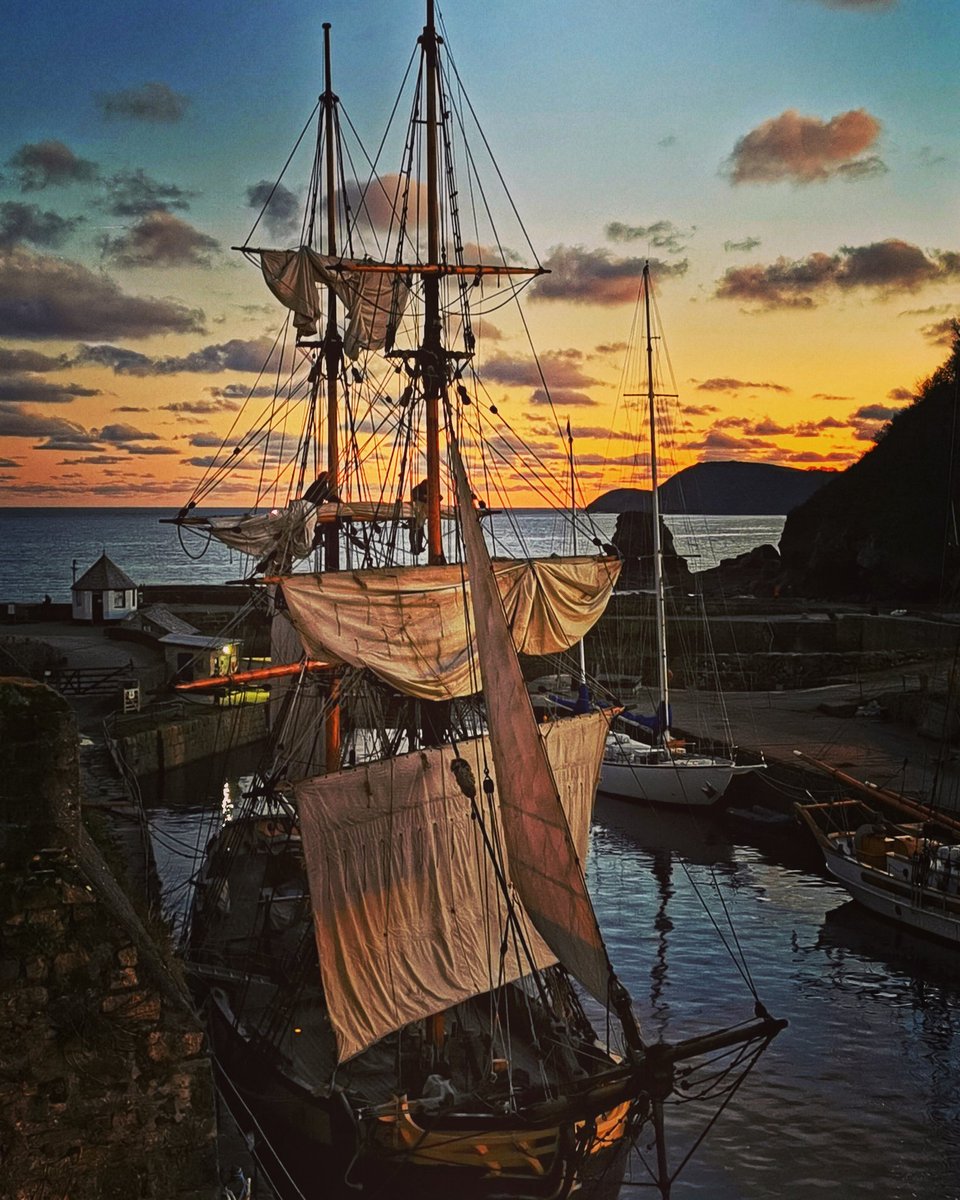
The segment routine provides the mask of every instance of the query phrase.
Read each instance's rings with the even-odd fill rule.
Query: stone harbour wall
[[[149,928],[130,902],[80,818],[76,726],[68,704],[52,690],[28,680],[0,679],[0,1028],[0,1195],[9,1200],[67,1197],[71,1200],[213,1200],[219,1193],[213,1077],[202,1030],[174,962],[165,949],[163,927]]]
[[[239,706],[206,706],[195,714],[165,715],[157,720],[146,714],[138,717],[115,719],[110,725],[110,737],[126,769],[139,777],[190,764],[224,752],[235,746],[255,744],[267,736],[267,706],[264,702]]]

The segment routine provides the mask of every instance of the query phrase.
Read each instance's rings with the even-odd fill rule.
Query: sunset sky
[[[873,436],[944,359],[960,281],[960,146],[957,8],[947,0],[486,0],[448,0],[437,5],[448,45],[533,246],[550,273],[527,291],[524,308],[560,418],[570,419],[589,494],[620,481],[602,469],[642,262],[651,259],[678,392],[677,466],[712,457],[842,469],[869,448]],[[322,89],[322,21],[333,23],[334,86],[366,147],[375,149],[423,23],[422,0],[231,0],[63,2],[8,0],[3,44],[4,118],[0,132],[0,505],[179,505],[188,498],[212,447],[227,434],[283,318],[255,269],[229,248],[246,239],[264,186],[276,180]],[[518,430],[544,438],[544,412],[517,333],[505,322],[486,357],[488,386]]]

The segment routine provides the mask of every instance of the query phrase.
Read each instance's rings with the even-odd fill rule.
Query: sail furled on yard
[[[476,664],[467,615],[470,588],[460,564],[292,575],[281,581],[288,609],[310,657],[336,657],[352,665],[366,667],[401,692],[424,699],[445,699],[472,694],[477,690]],[[499,561],[493,564],[494,581],[506,611],[510,634],[518,651],[534,655],[555,653],[570,647],[583,637],[602,614],[621,567],[616,557],[581,557]]]
[[[445,748],[418,751],[300,782],[295,786],[322,978],[340,1061],[347,1060],[389,1033],[557,960],[529,923],[510,885],[515,918],[529,946],[530,956],[518,952],[513,937],[504,938],[508,923],[507,906],[467,796],[460,789],[450,768],[458,752]],[[597,772],[608,725],[602,714],[596,713],[542,725],[538,732],[557,779],[570,827],[582,853],[586,850]],[[457,745],[479,783],[491,758],[489,738],[478,737]],[[496,808],[483,814],[490,842],[497,844],[502,835]]]
[[[278,300],[294,312],[294,325],[303,332],[315,332],[324,311],[320,290],[330,287],[346,307],[348,323],[344,336],[344,353],[355,360],[363,350],[378,350],[384,347],[390,327],[395,326],[406,305],[410,287],[403,277],[389,269],[365,271],[357,268],[363,266],[304,247],[291,250],[263,250],[259,251],[262,271],[266,283]]]
[[[284,563],[290,563],[306,556],[312,547],[317,519],[317,507],[306,500],[295,500],[284,508],[274,509],[264,513],[253,513],[236,516],[214,516],[202,518],[202,527],[220,542],[249,556],[268,561],[274,570],[281,569]]]
[[[572,833],[560,799],[559,788],[541,737],[517,657],[510,643],[508,620],[477,517],[472,507],[470,489],[455,440],[450,442],[471,588],[474,629],[483,684],[487,720],[497,777],[497,787],[510,875],[532,923],[562,963],[601,1003],[608,1003],[613,972],[585,884],[582,853]],[[600,755],[594,761],[592,788],[596,787],[600,766]]]

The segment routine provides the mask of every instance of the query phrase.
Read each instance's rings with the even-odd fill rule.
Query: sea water
[[[71,585],[104,553],[139,586],[161,584],[219,584],[235,580],[247,567],[247,560],[216,541],[184,533],[168,521],[174,510],[151,508],[18,508],[0,508],[0,603],[39,603],[47,595],[56,603],[69,603]],[[615,514],[579,515],[575,539],[568,515],[549,510],[524,509],[494,513],[484,520],[488,541],[493,552],[507,555],[525,551],[530,554],[596,553],[595,541],[609,542],[617,523]],[[677,552],[687,557],[692,571],[702,570],[765,543],[777,544],[784,524],[784,517],[672,517],[665,518],[673,533]]]

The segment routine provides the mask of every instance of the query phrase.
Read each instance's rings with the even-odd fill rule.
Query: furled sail
[[[320,288],[331,287],[345,306],[349,322],[344,338],[344,353],[355,360],[363,349],[378,350],[384,346],[389,327],[396,324],[405,307],[409,294],[409,286],[405,279],[392,271],[364,271],[338,257],[320,254],[306,246],[293,250],[260,250],[261,267],[266,284],[277,298],[295,313],[294,324],[302,332],[315,332],[318,320],[323,316]]]
[[[282,569],[284,563],[290,563],[307,555],[312,547],[317,519],[317,510],[315,505],[305,500],[297,500],[285,507],[260,514],[256,513],[239,516],[204,517],[201,524],[218,540],[230,547],[272,565],[274,570]]]
[[[477,692],[479,685],[468,621],[463,566],[447,565],[286,576],[281,583],[291,617],[311,658],[334,656],[354,666],[365,666],[403,693],[425,699],[447,699]],[[539,656],[567,649],[585,635],[602,613],[620,571],[619,559],[609,557],[581,557],[496,561],[493,570],[517,651]]]
[[[608,1003],[614,976],[584,879],[582,859],[559,797],[560,780],[555,777],[542,740],[537,735],[537,723],[516,654],[510,644],[507,614],[494,578],[480,525],[472,506],[470,490],[456,440],[450,439],[467,561],[472,585],[472,603],[478,654],[483,681],[487,718],[498,781],[498,791],[510,875],[533,924],[564,966],[602,1003]],[[600,765],[598,758],[591,784],[595,789]]]
[[[519,953],[511,937],[506,957],[500,960],[508,921],[505,902],[467,797],[459,788],[450,767],[458,752],[444,748],[411,752],[387,760],[302,781],[295,786],[323,984],[341,1062],[350,1058],[392,1031],[556,961],[514,900],[516,917],[530,947],[531,958]],[[579,851],[586,851],[595,784],[607,728],[604,714],[594,713],[538,727]],[[494,776],[489,739],[483,736],[457,746],[479,783],[488,764]],[[501,835],[498,813],[483,811],[490,839],[496,845]]]

